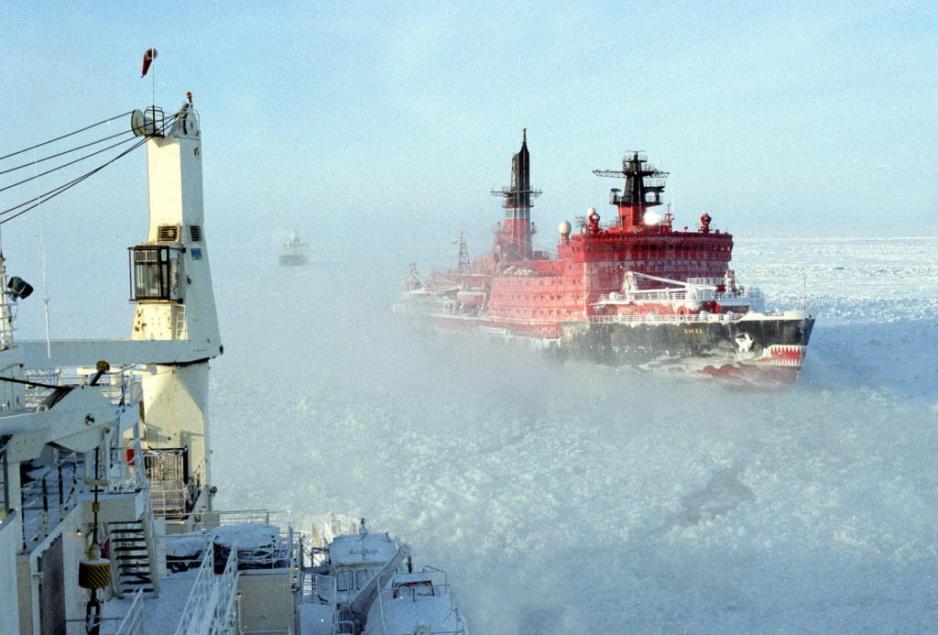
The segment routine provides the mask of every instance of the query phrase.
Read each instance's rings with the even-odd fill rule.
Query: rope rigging
[[[10,173],[49,160],[60,157],[73,152],[125,135],[131,134],[133,130],[126,130],[121,132],[87,143],[44,157],[10,168],[0,170],[0,175]]]
[[[86,159],[105,152],[134,140],[133,138],[129,138],[82,156],[78,158],[27,178],[21,180],[0,188],[0,192],[11,189],[17,186],[47,175],[75,164]]]
[[[13,206],[0,211],[0,226],[21,216],[70,189],[144,145],[150,136],[144,136],[140,140],[96,167],[37,196]],[[85,159],[122,145],[136,139],[132,138],[124,140],[42,173],[1,189],[0,192],[20,184],[34,179]],[[52,142],[91,128],[95,126],[129,114],[125,113],[86,127],[53,140],[5,156],[0,159],[6,158]],[[177,121],[176,115],[164,118],[155,135],[163,135],[166,129]]]
[[[98,126],[131,114],[134,111],[128,111],[105,119],[76,130],[57,137],[11,153],[0,156],[0,161],[4,160],[11,157],[16,156],[37,148],[45,146],[91,129]]]

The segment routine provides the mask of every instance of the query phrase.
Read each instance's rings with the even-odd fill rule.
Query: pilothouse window
[[[133,300],[179,300],[176,290],[177,260],[170,247],[138,246],[131,248],[131,291]]]

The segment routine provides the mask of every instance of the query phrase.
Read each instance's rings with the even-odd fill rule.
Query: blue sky
[[[592,176],[592,168],[616,168],[627,149],[644,149],[659,167],[670,171],[669,190],[679,225],[691,224],[704,210],[735,236],[914,235],[938,233],[938,125],[938,12],[931,3],[897,2],[860,6],[849,3],[510,3],[40,3],[15,1],[2,3],[0,154],[150,102],[151,82],[138,76],[142,52],[151,45],[161,52],[155,65],[158,103],[176,107],[190,89],[202,114],[208,228],[215,247],[237,245],[275,247],[278,231],[295,226],[327,253],[382,251],[388,261],[428,260],[451,249],[448,240],[465,228],[475,254],[482,250],[501,211],[488,190],[507,183],[510,159],[526,126],[533,159],[533,182],[545,191],[535,209],[541,247],[554,244],[556,224],[594,206],[611,219],[607,190],[618,183]],[[96,258],[143,239],[146,201],[142,152],[50,203],[43,209],[48,241],[64,267],[68,256]],[[3,228],[7,249],[33,256],[37,220],[33,214]],[[20,202],[19,194],[0,193],[3,206]]]

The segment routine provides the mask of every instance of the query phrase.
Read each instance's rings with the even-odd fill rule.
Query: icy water
[[[447,569],[474,632],[541,634],[596,632],[922,632],[938,624],[938,252],[938,239],[738,242],[735,267],[742,282],[763,287],[771,303],[801,306],[806,293],[809,308],[819,317],[802,380],[783,394],[744,394],[701,383],[674,381],[587,365],[556,364],[523,350],[418,336],[388,312],[407,261],[358,268],[334,263],[287,269],[276,266],[276,252],[212,252],[226,354],[213,365],[212,443],[223,506],[290,508],[297,519],[325,510],[361,515],[414,545],[417,562]]]

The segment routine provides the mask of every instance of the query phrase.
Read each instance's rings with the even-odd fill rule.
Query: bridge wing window
[[[169,247],[155,246],[136,246],[131,249],[131,286],[132,300],[179,300],[175,283],[177,263],[175,256]]]

